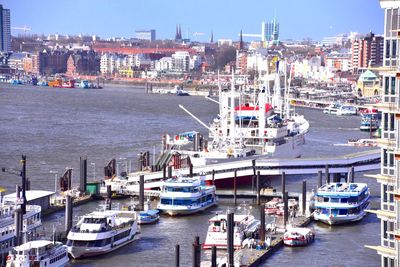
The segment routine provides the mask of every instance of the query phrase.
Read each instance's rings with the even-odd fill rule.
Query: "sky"
[[[173,39],[175,35],[176,25],[181,24],[182,35],[196,41],[209,41],[212,30],[215,39],[229,39],[238,40],[238,35],[241,30],[245,33],[261,33],[261,22],[272,20],[275,13],[280,24],[280,39],[299,39],[310,38],[320,41],[323,37],[352,32],[366,33],[371,31],[377,34],[383,34],[384,13],[379,4],[379,0],[231,0],[100,0],[4,0],[0,3],[11,12],[11,27],[18,27],[28,26],[32,30],[28,33],[47,34],[68,34],[72,35],[81,34],[97,35],[103,38],[118,37],[130,38],[135,36],[135,30],[148,29],[155,29],[157,39]],[[13,35],[23,34],[23,31],[11,29]],[[246,36],[245,41],[250,41],[255,39]]]

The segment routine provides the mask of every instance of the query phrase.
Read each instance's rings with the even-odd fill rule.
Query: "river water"
[[[143,151],[158,152],[161,147],[161,136],[165,133],[174,134],[191,130],[196,130],[206,134],[206,129],[181,110],[177,105],[182,104],[203,121],[207,123],[212,120],[218,109],[217,105],[202,97],[181,97],[170,95],[148,95],[140,88],[110,86],[101,90],[63,89],[43,87],[15,86],[0,84],[0,167],[19,169],[20,154],[27,154],[27,174],[31,181],[32,189],[54,190],[54,174],[49,171],[58,172],[58,176],[68,167],[73,167],[73,184],[77,185],[79,177],[79,156],[88,156],[88,180],[102,177],[105,164],[112,158],[130,162],[132,169],[136,169],[137,154]],[[233,204],[225,200],[216,207],[197,215],[174,218],[163,216],[158,224],[141,227],[139,239],[115,252],[93,259],[72,262],[67,266],[173,266],[175,244],[181,244],[181,266],[191,266],[191,244],[195,236],[199,234],[201,242],[206,236],[208,219],[217,212],[223,212]],[[362,222],[345,226],[331,227],[318,223],[311,224],[316,233],[316,240],[311,246],[299,248],[282,248],[266,261],[262,266],[380,266],[380,258],[375,251],[364,248],[365,244],[376,245],[380,243],[380,223],[376,216],[369,214]],[[353,147],[333,146],[337,143],[345,143],[350,138],[367,138],[369,134],[358,130],[360,117],[340,117],[324,114],[319,110],[297,108],[297,112],[306,116],[311,126],[304,148],[303,157],[342,155],[361,150]],[[287,177],[287,190],[300,192],[302,179],[306,179],[308,188],[316,188],[316,175]],[[379,184],[372,179],[363,178],[363,173],[356,173],[355,178],[357,182],[368,182],[372,197],[372,208],[378,208],[380,199]],[[44,218],[44,225],[47,232],[55,225],[59,230],[64,228],[64,213],[60,212]],[[10,174],[0,173],[0,186],[12,192],[20,181],[18,177]],[[99,202],[92,202],[73,209],[74,215],[78,216],[99,208]],[[271,184],[279,189],[279,180],[273,180]],[[125,201],[116,201],[116,205],[123,205]],[[252,206],[257,216],[256,206]]]

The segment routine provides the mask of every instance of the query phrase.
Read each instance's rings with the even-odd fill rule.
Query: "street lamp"
[[[52,171],[51,169],[50,173],[53,174],[55,174],[55,186],[54,184],[55,188],[54,186],[55,192],[56,194],[57,192],[57,177],[58,171]]]
[[[95,181],[95,162],[94,162],[89,163],[93,166],[93,181]]]

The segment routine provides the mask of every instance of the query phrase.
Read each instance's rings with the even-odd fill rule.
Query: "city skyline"
[[[142,1],[138,2],[123,0],[118,1],[102,0],[87,0],[79,2],[64,0],[57,1],[45,0],[35,1],[35,6],[28,0],[11,1],[7,0],[3,3],[4,8],[10,9],[12,27],[28,27],[32,29],[27,33],[46,34],[67,34],[71,35],[84,34],[97,35],[103,38],[118,37],[131,38],[135,36],[135,31],[145,29],[156,29],[158,39],[174,39],[176,24],[182,25],[182,36],[197,41],[208,41],[212,30],[215,40],[222,39],[229,39],[238,40],[241,29],[245,33],[261,33],[261,21],[271,21],[276,13],[280,27],[280,39],[297,39],[310,38],[320,41],[323,37],[352,32],[366,33],[371,31],[377,34],[383,34],[383,12],[379,5],[379,1],[369,0],[369,5],[362,0],[353,0],[348,2],[344,0],[335,1],[335,5],[328,1],[312,0],[302,1],[301,5],[295,0],[274,0],[263,3],[253,0],[247,1],[245,6],[237,0],[229,1],[214,1],[206,0],[188,4],[178,0],[165,1]],[[13,36],[23,33],[23,31],[12,29]],[[245,41],[258,40],[253,38],[245,38]]]

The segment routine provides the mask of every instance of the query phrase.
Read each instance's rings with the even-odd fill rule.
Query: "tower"
[[[0,5],[0,51],[5,52],[7,52],[11,50],[11,36],[10,17],[10,10],[8,9],[4,9],[2,5]]]
[[[243,38],[242,29],[240,32],[240,37],[238,47],[239,50],[243,50],[244,46],[243,42]]]
[[[373,245],[367,245],[368,248],[376,250],[381,257],[381,266],[399,266],[400,240],[400,165],[400,108],[398,104],[400,78],[400,57],[397,49],[399,42],[399,35],[398,16],[400,9],[400,0],[380,0],[380,4],[385,13],[383,67],[379,68],[379,72],[382,77],[382,102],[376,105],[377,109],[382,112],[381,135],[381,139],[377,142],[381,147],[381,170],[379,174],[375,175],[366,175],[377,179],[380,184],[381,202],[378,210],[368,210],[372,213],[375,213],[381,221],[380,226],[380,244]]]
[[[212,44],[214,42],[213,39],[213,31],[211,31],[210,43]]]

